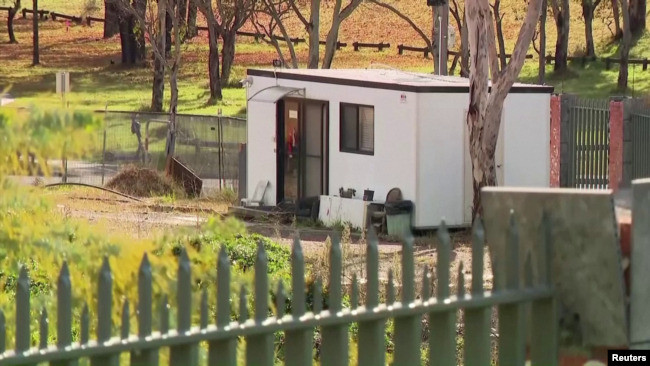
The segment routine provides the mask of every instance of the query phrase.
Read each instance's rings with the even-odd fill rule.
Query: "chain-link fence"
[[[128,112],[111,112],[103,112],[106,127],[100,133],[98,150],[79,160],[69,160],[61,163],[61,181],[99,185],[104,185],[127,164],[134,164],[151,168],[161,171],[165,168],[166,154],[169,137],[169,115],[162,113]],[[203,180],[203,190],[208,192],[215,189],[229,188],[237,190],[239,181],[240,163],[246,141],[246,120],[233,117],[188,115],[178,114],[176,120],[175,157]]]

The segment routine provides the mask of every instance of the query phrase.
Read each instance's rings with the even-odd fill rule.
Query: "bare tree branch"
[[[540,50],[535,42],[536,41],[537,41],[539,35],[539,31],[537,30],[536,30],[533,36],[532,41],[532,45],[535,52],[539,55],[540,55]]]
[[[298,68],[298,62],[293,43],[283,23],[283,18],[287,16],[288,12],[292,10],[288,0],[280,0],[276,3],[272,0],[260,0],[260,6],[257,11],[255,26],[257,28],[261,28],[267,36],[264,40],[267,43],[273,45],[282,63],[286,65],[286,60],[280,47],[275,35],[275,29],[278,29],[282,35],[285,41],[289,51],[291,62],[291,67]],[[267,27],[261,23],[259,19],[259,13],[266,15],[269,20]]]
[[[394,7],[389,4],[382,2],[378,0],[368,0],[369,2],[381,7],[387,9],[408,23],[420,36],[424,41],[429,49],[433,52],[432,43],[426,34],[407,16]]]
[[[504,15],[500,13],[500,0],[495,0],[494,4],[490,4],[495,22],[496,32],[497,41],[499,50],[498,55],[500,63],[500,69],[503,70],[507,64],[506,53],[504,38],[503,33],[502,22]]]
[[[362,3],[362,0],[351,0],[340,12],[338,15],[341,22],[351,15],[354,10]],[[338,3],[340,3],[340,0],[337,0]]]
[[[302,23],[308,29],[310,25],[310,23],[305,17],[302,13],[297,5],[295,0],[288,0],[290,5],[294,12]]]
[[[549,0],[550,5],[551,5],[553,15],[556,19],[559,16],[560,12],[560,8],[557,0]]]
[[[499,66],[499,62],[496,44],[495,42],[491,42],[487,44],[487,48],[489,60],[490,71],[492,82],[495,82],[499,79],[501,71]],[[494,24],[491,20],[487,26],[487,34],[490,40],[495,40],[495,35]]]
[[[500,98],[504,99],[512,85],[521,71],[531,40],[535,32],[537,22],[541,8],[541,0],[530,0],[524,22],[520,30],[512,55],[508,64],[502,72],[501,78],[497,82],[496,87],[490,95],[490,99]]]
[[[459,35],[462,31],[462,22],[459,9],[457,2],[457,0],[452,0],[450,4],[454,6],[452,7],[450,6],[449,10],[455,20],[457,24],[457,28],[459,29]]]

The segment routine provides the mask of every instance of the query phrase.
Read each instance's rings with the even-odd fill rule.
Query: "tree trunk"
[[[135,38],[136,58],[136,62],[144,62],[146,58],[146,51],[145,32],[141,31],[134,34]],[[146,15],[147,0],[133,0],[133,5],[137,14],[140,19],[145,19]]]
[[[155,47],[157,51],[154,52],[154,73],[152,91],[152,99],[151,110],[154,112],[162,112],[163,108],[164,86],[165,71],[167,42],[167,22],[166,1],[163,0],[158,3],[158,19],[160,20],[159,29],[155,42],[157,43]]]
[[[197,22],[197,7],[196,0],[190,0],[189,5],[188,13],[187,28],[186,39],[190,39],[196,37],[198,34],[198,30],[196,22]]]
[[[614,38],[617,40],[621,38],[623,34],[623,31],[620,24],[620,15],[619,0],[611,0],[612,3],[613,15],[615,26],[615,31]]]
[[[483,150],[479,143],[471,146],[470,153],[472,162],[473,180],[473,220],[478,216],[482,215],[482,207],[480,199],[480,193],[482,188],[485,187],[496,186],[497,184],[495,165],[495,158],[494,153],[489,154]],[[477,120],[468,120],[468,123],[477,123]]]
[[[538,84],[543,85],[545,82],[546,58],[546,27],[547,5],[547,0],[542,0],[542,6],[540,14],[539,39],[540,44],[539,51],[539,63],[538,80]]]
[[[171,50],[172,42],[172,31],[173,27],[172,25],[173,21],[169,13],[166,13],[165,20],[165,53],[166,57],[170,54]]]
[[[218,32],[214,24],[209,24],[208,27],[209,49],[209,57],[208,64],[209,80],[210,98],[209,103],[216,104],[217,101],[222,99],[222,86],[220,76],[220,62],[218,46]]]
[[[326,45],[323,63],[322,64],[322,69],[327,69],[331,68],[331,67],[336,50],[336,46],[338,39],[338,35],[340,24],[340,20],[335,15],[329,32],[326,39]]]
[[[320,56],[319,34],[320,32],[320,0],[311,0],[311,7],[310,22],[308,27],[309,31],[309,45],[308,68],[317,70]]]
[[[629,0],[629,22],[630,30],[632,35],[637,36],[641,34],[646,27],[646,0]]]
[[[325,53],[322,68],[331,68],[331,67],[336,50],[337,41],[341,23],[361,4],[362,0],[352,0],[341,10],[342,0],[336,0],[333,10],[332,23],[327,36]],[[282,25],[280,24],[282,29]]]
[[[440,29],[442,37],[441,38],[439,66],[440,66],[440,75],[448,75],[448,47],[449,25],[449,6],[447,2],[444,5],[439,7],[440,11],[441,19]]]
[[[434,74],[441,75],[440,66],[440,55],[441,33],[440,29],[441,27],[441,15],[439,11],[440,6],[433,6],[432,11],[433,23],[431,45],[432,43],[432,57]]]
[[[632,36],[631,27],[630,11],[631,0],[629,4],[627,0],[620,0],[622,14],[623,16],[623,39],[620,48],[620,65],[617,84],[618,90],[624,92],[627,90],[628,82],[628,62]]]
[[[154,112],[163,112],[163,107],[164,85],[165,67],[164,60],[162,60],[158,57],[155,57],[154,62],[154,75],[153,82],[152,99],[151,110]]]
[[[234,29],[223,34],[222,37],[223,44],[221,54],[222,52],[221,69],[221,85],[228,85],[231,71],[234,59],[235,53],[236,32]]]
[[[593,24],[594,12],[595,8],[592,1],[588,0],[583,0],[582,5],[583,16],[585,21],[585,29],[586,51],[586,57],[595,57],[595,50],[593,34]]]
[[[131,45],[129,33],[130,33],[128,18],[127,12],[125,11],[120,15],[118,25],[119,23],[119,28],[121,51],[121,60],[122,64],[126,64],[130,63],[130,56],[131,52],[130,49]]]
[[[104,0],[105,8],[105,12],[104,31],[103,38],[109,38],[119,33],[120,32],[119,19],[119,12],[118,5],[114,2],[117,0]]]
[[[502,70],[506,67],[507,63],[505,43],[504,39],[503,32],[502,22],[503,18],[500,13],[500,0],[495,0],[493,8],[493,14],[495,22],[496,28],[496,35],[499,49],[499,53],[500,67]]]
[[[460,77],[469,77],[469,58],[470,60],[469,45],[468,35],[467,20],[465,14],[463,14],[461,36],[461,64]]]
[[[170,114],[175,116],[177,112],[178,100],[179,93],[178,92],[178,86],[177,82],[178,74],[178,64],[175,60],[171,67],[170,84]],[[180,41],[180,36],[179,39]],[[175,124],[174,125],[175,128]]]
[[[466,121],[469,134],[470,155],[472,163],[472,170],[474,195],[473,218],[482,212],[480,197],[480,191],[484,186],[496,185],[495,153],[503,105],[509,91],[523,67],[527,51],[534,34],[540,16],[541,0],[529,0],[525,19],[515,45],[510,62],[500,71],[496,80],[492,80],[492,87],[488,94],[488,85],[491,65],[497,61],[495,56],[496,48],[494,38],[489,30],[492,25],[488,0],[466,1],[465,6],[468,19],[468,35],[472,60],[470,64],[470,99]]]
[[[187,35],[186,22],[188,15],[187,13],[188,9],[188,0],[176,0],[176,5],[178,8],[178,12],[180,15],[178,20],[177,18],[177,23],[179,27],[180,35],[182,41],[188,39]]]
[[[298,61],[293,42],[292,42],[284,24],[282,23],[277,13],[274,14],[278,22],[278,26],[283,37],[286,43],[291,59],[291,67],[297,70],[298,66]],[[276,50],[280,48],[276,47]]]
[[[559,72],[566,72],[568,68],[567,56],[568,58],[569,28],[570,19],[569,16],[569,0],[561,0],[561,7],[558,13],[554,15],[558,35],[556,41],[554,65],[554,71]]]
[[[18,43],[14,33],[13,24],[14,19],[16,15],[20,9],[21,5],[21,1],[20,0],[16,0],[13,7],[9,8],[8,15],[7,24],[9,39],[9,43],[13,44]]]
[[[38,0],[33,0],[33,39],[33,60],[32,65],[40,65],[39,45],[39,41],[38,10]]]
[[[170,135],[169,144],[169,148],[167,152],[167,174],[171,173],[171,163],[175,152],[176,130],[176,121],[178,101],[178,85],[177,83],[181,49],[180,46],[182,42],[181,27],[179,23],[180,18],[183,18],[184,13],[181,13],[179,7],[176,7],[174,14],[174,21],[173,25],[174,31],[174,49],[173,62],[171,67],[170,82],[170,122],[169,129]]]
[[[170,108],[169,112],[170,116],[168,149],[166,153],[166,172],[169,176],[171,172],[171,167],[172,159],[175,153],[176,135],[177,130],[176,127],[176,122],[178,99],[178,88],[177,84],[178,64],[176,61],[172,65],[170,79]],[[180,32],[175,33],[179,36],[178,41],[180,41]]]
[[[136,64],[140,58],[140,52],[139,47],[138,40],[135,33],[135,20],[133,16],[129,14],[127,22],[127,39],[129,47],[128,48],[128,63],[132,65]]]

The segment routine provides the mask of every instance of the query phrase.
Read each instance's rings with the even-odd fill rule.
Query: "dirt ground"
[[[210,216],[226,216],[228,204],[210,199],[172,201],[160,198],[148,198],[138,201],[93,188],[77,187],[65,187],[63,188],[43,188],[46,195],[51,197],[56,204],[56,210],[68,217],[87,220],[89,224],[99,224],[132,236],[137,239],[154,238],[180,227],[200,229]],[[331,230],[266,222],[262,223],[246,222],[248,231],[262,234],[290,247],[297,232],[300,237],[306,259],[311,263],[313,271],[326,273],[327,251],[326,240],[335,232]],[[451,258],[451,280],[452,294],[456,291],[460,264],[462,263],[465,286],[467,291],[471,282],[471,235],[466,231],[451,232],[453,252]],[[347,235],[343,232],[342,237],[345,265],[344,275],[349,280],[355,272],[363,283],[365,268],[365,240],[358,232]],[[401,243],[389,238],[380,237],[379,243],[380,261],[380,279],[384,281],[388,279],[388,272],[392,269],[396,285],[401,284]],[[428,266],[430,272],[435,278],[436,248],[437,239],[434,232],[415,238],[416,278],[422,279],[424,267]],[[492,275],[487,251],[484,258],[484,286],[488,289],[492,287]]]

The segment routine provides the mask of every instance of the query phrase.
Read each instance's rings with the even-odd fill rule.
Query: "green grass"
[[[11,86],[11,93],[18,99],[12,106],[23,107],[34,105],[45,108],[61,107],[63,102],[60,96],[55,94],[55,73],[60,70],[70,70],[72,91],[65,98],[71,108],[87,110],[109,110],[146,111],[150,107],[152,73],[150,67],[125,68],[120,65],[119,37],[103,41],[101,23],[91,27],[73,26],[67,31],[63,22],[41,21],[41,66],[31,67],[31,19],[24,20],[19,18],[16,22],[16,33],[21,45],[5,45],[4,32],[0,34],[0,86]],[[232,69],[231,84],[223,90],[224,99],[215,105],[208,104],[209,94],[207,71],[208,42],[204,34],[183,46],[183,58],[179,78],[179,113],[216,115],[220,109],[224,115],[246,115],[245,89],[235,86],[249,67],[268,67],[277,56],[271,46],[242,37],[237,45],[236,66]],[[569,74],[554,76],[551,65],[547,67],[547,83],[556,87],[556,92],[575,93],[585,97],[604,97],[623,94],[615,90],[619,66],[615,64],[607,71],[603,62],[589,63],[584,67],[578,62],[571,65]],[[334,68],[364,68],[375,62],[410,71],[432,72],[432,61],[417,54],[398,56],[394,44],[392,49],[379,52],[368,50],[353,52],[350,46],[339,51],[334,61]],[[642,71],[641,65],[630,65],[629,88],[624,94],[638,96],[650,92],[650,71]],[[41,6],[78,15],[88,0],[63,1],[54,0]],[[637,58],[650,54],[650,37],[647,33],[636,41],[630,57]],[[522,82],[536,82],[538,60],[526,61],[520,77]],[[618,48],[602,34],[597,46],[599,57],[615,56]],[[571,55],[581,52],[575,44],[582,28],[573,26]],[[301,44],[295,48],[301,60],[306,59],[307,45]],[[164,110],[168,108],[170,90],[167,82],[165,87]],[[553,52],[553,39],[548,39],[547,51]],[[4,29],[5,20],[1,19],[0,29]],[[554,27],[549,23],[548,30],[552,33]],[[341,35],[348,42],[350,35]]]
[[[616,90],[619,68],[618,64],[612,64],[608,71],[605,66],[605,62],[600,61],[590,62],[582,66],[581,62],[570,62],[570,69],[568,74],[562,75],[553,74],[553,65],[547,65],[547,83],[554,86],[557,93],[574,93],[583,97],[600,98],[616,95],[639,96],[650,93],[650,69],[643,71],[642,65],[629,65],[628,90],[623,92]],[[634,42],[634,46],[630,53],[630,58],[643,58],[650,55],[650,35],[647,31]],[[520,76],[520,80],[526,82],[536,82],[538,73],[538,60],[526,62]],[[601,58],[609,57],[618,58],[618,45],[613,43],[601,43],[597,55]]]

